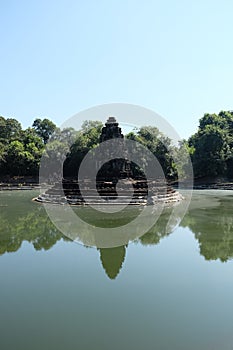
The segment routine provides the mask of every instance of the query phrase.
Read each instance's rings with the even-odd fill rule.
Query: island
[[[176,190],[163,178],[156,178],[156,176],[147,179],[141,170],[135,169],[135,164],[129,160],[117,158],[105,163],[98,172],[95,183],[90,179],[86,178],[80,181],[77,177],[62,178],[62,184],[57,182],[47,190],[34,199],[36,202],[44,203],[65,204],[76,205],[95,204],[103,204],[105,205],[109,203],[119,205],[144,205],[160,203],[164,203],[169,204],[176,203],[182,200],[183,196]],[[120,139],[124,140],[124,136],[117,120],[111,116],[107,120],[101,132],[99,142],[100,144],[111,139]]]

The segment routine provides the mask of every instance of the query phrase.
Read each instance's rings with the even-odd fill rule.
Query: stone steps
[[[58,203],[62,204],[67,203],[73,205],[81,205],[87,202],[93,204],[106,204],[108,203],[116,205],[140,205],[160,203],[162,202],[169,203],[180,201],[183,197],[174,189],[168,185],[164,185],[164,181],[148,180],[122,179],[124,187],[120,188],[116,187],[117,182],[97,181],[97,184],[87,180],[82,182],[82,189],[80,192],[80,187],[77,180],[69,181],[63,181],[61,189],[61,184],[55,184],[54,186],[38,197],[38,201],[49,203]],[[148,195],[148,186],[149,190],[150,198]],[[96,186],[99,189],[97,194]]]

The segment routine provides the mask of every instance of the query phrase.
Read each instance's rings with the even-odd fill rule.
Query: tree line
[[[34,120],[31,127],[23,129],[21,125],[16,119],[0,117],[0,172],[1,178],[19,176],[32,176],[37,177],[39,173],[40,162],[42,155],[51,162],[55,162],[60,161],[64,162],[63,170],[65,176],[77,176],[79,166],[87,153],[98,145],[103,125],[100,121],[85,121],[80,130],[76,131],[72,128],[60,129],[50,120],[46,118],[42,119],[38,118]],[[161,165],[167,179],[175,180],[178,175],[183,177],[187,176],[188,163],[189,161],[187,154],[191,159],[195,178],[233,177],[233,111],[222,111],[218,114],[205,114],[199,121],[198,131],[187,140],[183,140],[177,145],[172,144],[172,141],[160,132],[156,127],[146,126],[136,129],[124,136],[127,138],[139,142],[149,149],[157,158]],[[60,159],[61,155],[65,155],[65,159]]]

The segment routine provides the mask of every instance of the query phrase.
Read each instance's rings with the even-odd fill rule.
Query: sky
[[[19,120],[25,128],[30,126],[35,118],[49,118],[59,125],[76,113],[96,105],[121,102],[135,104],[151,109],[161,115],[172,125],[182,138],[187,138],[197,130],[199,119],[206,113],[217,113],[222,110],[233,110],[233,19],[233,0],[227,0],[143,0],[53,0],[25,1],[0,0],[0,83],[0,115]]]

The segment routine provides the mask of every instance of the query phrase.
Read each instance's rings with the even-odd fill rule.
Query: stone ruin
[[[113,159],[103,166],[98,173],[94,184],[89,178],[84,179],[82,185],[77,178],[67,179],[63,178],[62,183],[56,183],[44,193],[39,195],[35,200],[39,202],[59,204],[84,205],[88,203],[93,204],[115,204],[144,205],[160,203],[177,203],[183,199],[182,195],[171,186],[160,179],[146,179],[145,176],[133,174],[132,166],[129,160],[125,159]],[[102,129],[100,139],[100,143],[114,138],[124,139],[121,128],[114,117],[109,117]],[[152,191],[152,195],[148,196],[148,186]]]

